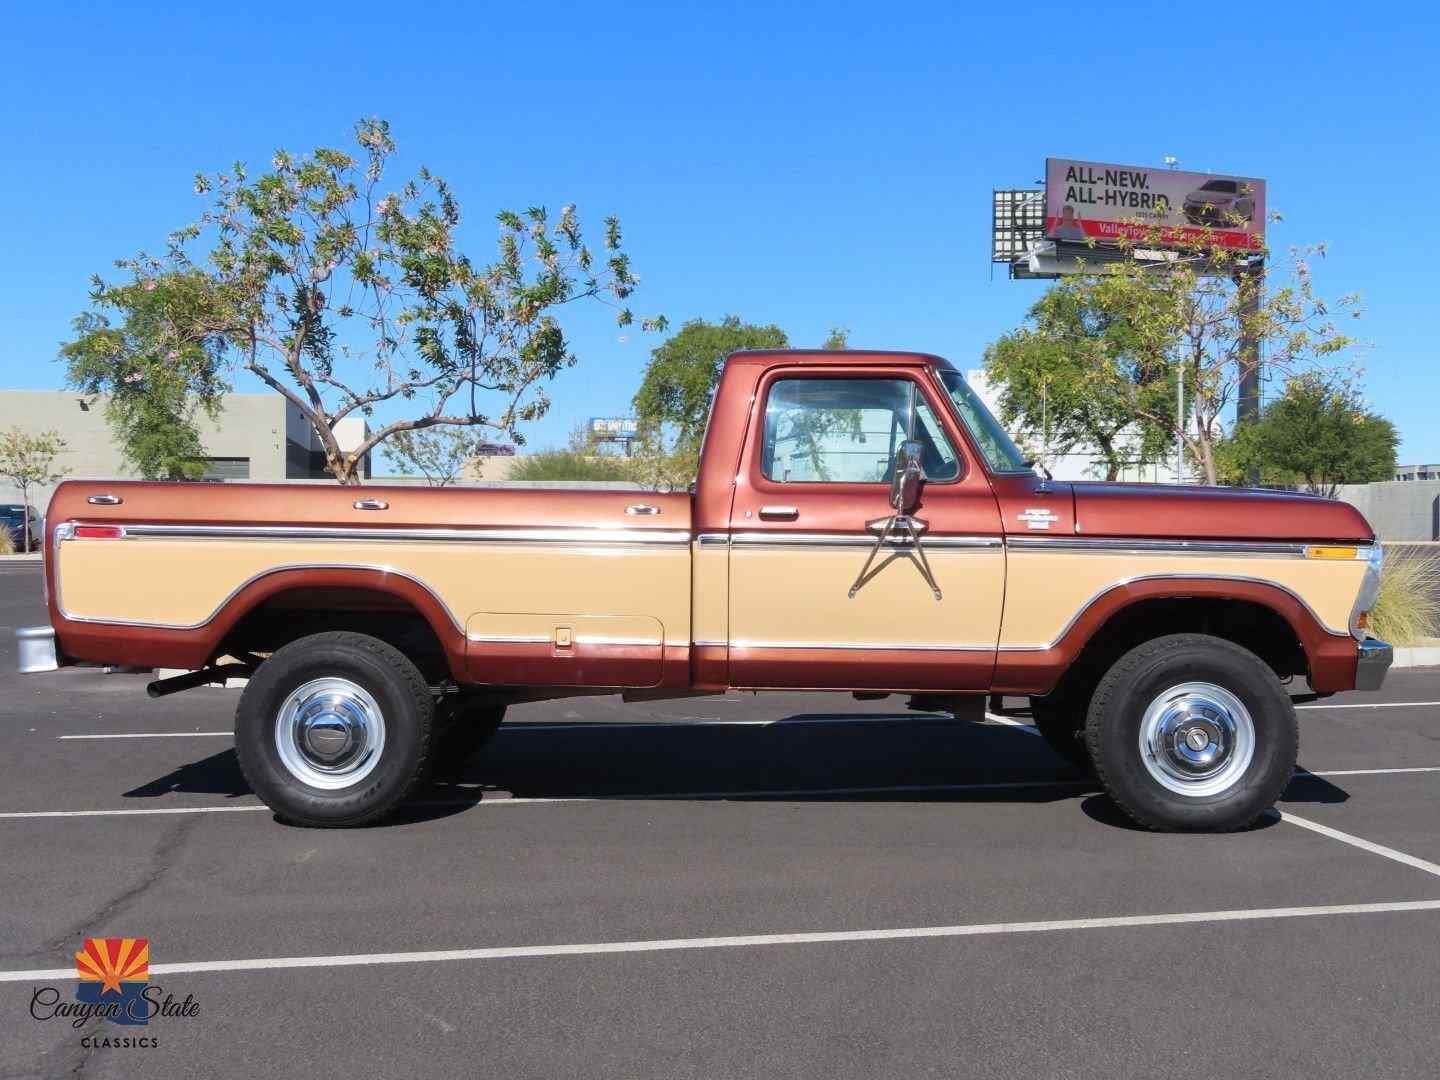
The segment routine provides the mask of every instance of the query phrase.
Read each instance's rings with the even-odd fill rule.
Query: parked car
[[[1183,214],[1191,225],[1235,228],[1242,224],[1253,223],[1255,208],[1254,193],[1246,182],[1228,178],[1214,178],[1188,194],[1183,202]]]
[[[27,507],[23,504],[2,504],[0,508],[0,527],[8,530],[17,552],[39,550],[43,535],[43,521],[39,512],[33,507],[28,508],[28,535],[26,516]]]
[[[737,689],[907,693],[981,721],[989,694],[1028,696],[1036,728],[1067,759],[1093,771],[1119,807],[1147,828],[1229,830],[1250,824],[1283,792],[1295,769],[1299,729],[1285,681],[1301,678],[1316,695],[1381,685],[1393,651],[1365,630],[1378,587],[1381,548],[1361,514],[1343,501],[1268,491],[1053,481],[1037,475],[954,366],[933,355],[879,352],[756,351],[731,355],[722,371],[691,494],[616,491],[64,482],[52,497],[46,567],[50,625],[20,630],[22,671],[79,661],[194,669],[150,684],[156,697],[243,674],[235,747],[249,785],[285,821],[332,826],[372,822],[395,810],[431,770],[466,758],[498,727],[509,703],[593,692],[647,700]]]

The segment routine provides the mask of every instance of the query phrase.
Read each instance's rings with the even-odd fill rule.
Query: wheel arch
[[[1230,640],[1257,653],[1281,676],[1305,675],[1315,690],[1324,692],[1353,686],[1356,656],[1354,639],[1327,630],[1303,598],[1279,583],[1256,579],[1176,575],[1150,575],[1114,584],[1093,598],[1073,619],[1058,639],[1047,648],[1006,650],[1002,645],[997,662],[995,683],[997,692],[1050,694],[1064,678],[1075,677],[1117,657],[1144,638],[1160,633],[1199,632]]]

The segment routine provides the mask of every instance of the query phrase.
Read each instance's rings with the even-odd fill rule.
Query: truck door
[[[916,365],[891,368],[816,366],[773,367],[760,379],[736,482],[729,539],[729,673],[732,686],[900,690],[987,690],[993,674],[1004,589],[1005,555],[997,502],[983,469],[963,450],[966,445],[928,368]],[[921,442],[925,479],[916,518],[920,550],[908,536],[891,537],[876,551],[878,535],[893,512],[888,501],[896,451],[907,438]]]

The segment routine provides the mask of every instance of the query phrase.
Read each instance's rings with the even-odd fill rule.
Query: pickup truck
[[[284,821],[318,827],[370,823],[390,814],[433,771],[469,757],[498,726],[511,702],[621,691],[633,700],[743,689],[915,694],[964,718],[983,719],[988,695],[1028,696],[1034,724],[1060,755],[1093,773],[1119,807],[1146,828],[1230,831],[1250,824],[1280,796],[1297,765],[1298,729],[1286,683],[1299,677],[1314,695],[1381,685],[1393,652],[1365,628],[1378,588],[1382,550],[1362,515],[1341,501],[1260,490],[1056,481],[1038,475],[955,368],[937,356],[895,352],[737,352],[725,363],[690,493],[67,481],[56,490],[46,520],[45,577],[50,625],[20,630],[22,670],[85,662],[186,670],[149,685],[152,696],[245,675],[235,726],[237,757],[252,788]]]

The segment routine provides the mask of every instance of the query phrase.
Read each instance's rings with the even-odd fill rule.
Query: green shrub
[[[9,529],[4,525],[0,525],[0,556],[8,555],[12,555],[16,553],[16,548],[13,535]]]
[[[1440,632],[1440,554],[1433,550],[1391,546],[1386,551],[1378,599],[1367,623],[1372,634],[1396,647],[1411,646]]]
[[[591,454],[570,449],[558,450],[543,451],[521,458],[505,477],[508,481],[626,481],[632,479],[629,462],[622,457]]]

